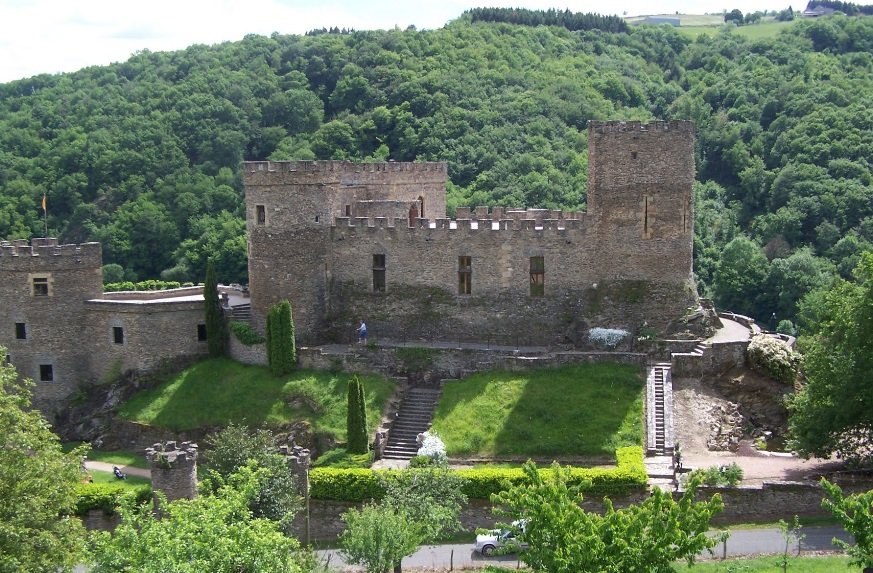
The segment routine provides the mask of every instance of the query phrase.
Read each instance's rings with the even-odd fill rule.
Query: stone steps
[[[439,389],[420,387],[410,387],[406,392],[401,402],[394,420],[388,433],[387,442],[383,451],[382,458],[407,460],[417,455],[419,445],[417,441],[418,435],[428,430],[440,395]]]

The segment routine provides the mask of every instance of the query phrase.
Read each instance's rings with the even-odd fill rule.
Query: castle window
[[[26,333],[26,324],[22,322],[20,323],[15,323],[15,338],[19,340],[24,340],[27,338]]]
[[[471,256],[458,256],[458,295],[467,295],[471,294],[471,281],[472,275]]]
[[[536,256],[534,257],[530,257],[530,296],[537,297],[544,295],[544,257],[540,256]]]
[[[34,277],[32,280],[33,296],[49,296],[49,286],[48,277]]]
[[[40,364],[39,367],[40,381],[45,382],[51,382],[54,380],[53,371],[53,366],[50,364]]]
[[[632,151],[631,154],[632,159],[637,159],[637,151]]]
[[[351,215],[351,206],[352,205],[349,204],[345,205],[345,215],[346,217],[350,217]]]
[[[420,216],[421,218],[425,218],[425,205],[423,196],[419,196],[418,199]]]
[[[373,292],[385,292],[385,254],[373,254]]]
[[[4,360],[4,364],[8,367],[11,363],[11,356],[8,354],[7,353]]]
[[[265,225],[266,221],[266,211],[264,205],[256,205],[256,221],[258,225]]]
[[[205,324],[197,324],[197,339],[199,342],[203,342],[207,341],[207,330]]]
[[[123,327],[116,326],[112,328],[113,332],[113,340],[115,344],[124,344],[124,334]]]

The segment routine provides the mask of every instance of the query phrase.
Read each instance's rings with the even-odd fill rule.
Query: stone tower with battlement
[[[589,168],[588,211],[584,213],[483,207],[458,210],[455,220],[445,218],[445,163],[249,162],[244,168],[252,309],[257,326],[262,326],[269,307],[285,297],[292,302],[298,339],[304,344],[350,340],[359,317],[366,319],[372,337],[413,340],[487,340],[494,343],[580,346],[591,326],[621,328],[635,332],[644,325],[665,332],[698,303],[691,272],[692,237],[693,129],[689,122],[670,122],[592,122],[589,127]]]
[[[197,495],[197,463],[198,445],[190,442],[181,442],[169,441],[164,443],[157,443],[152,447],[146,449],[146,457],[150,465],[152,486],[154,490],[162,492],[169,502],[180,499],[194,499]]]
[[[108,382],[129,371],[148,371],[174,360],[186,360],[206,353],[205,322],[201,288],[142,293],[103,293],[102,256],[100,243],[60,245],[55,238],[38,238],[31,241],[0,241],[0,346],[6,348],[6,355],[0,357],[14,365],[20,375],[34,380],[33,404],[51,418],[65,412],[64,406],[81,387]]]

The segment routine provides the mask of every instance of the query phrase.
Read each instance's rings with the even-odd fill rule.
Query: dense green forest
[[[106,263],[116,263],[114,279],[203,280],[207,257],[214,258],[219,281],[247,281],[241,171],[242,160],[324,159],[446,161],[449,167],[449,206],[504,205],[576,209],[585,207],[587,167],[587,120],[692,119],[698,128],[695,263],[701,294],[715,297],[717,305],[768,320],[771,314],[794,321],[800,297],[840,276],[848,278],[861,252],[873,244],[873,18],[839,16],[799,21],[775,38],[749,41],[729,30],[691,41],[669,27],[640,26],[614,32],[484,21],[466,13],[440,30],[399,30],[258,36],[212,46],[196,45],[180,52],[139,52],[123,63],[0,84],[0,237],[10,239],[43,235],[41,199],[47,193],[49,233],[67,242],[102,241]]]

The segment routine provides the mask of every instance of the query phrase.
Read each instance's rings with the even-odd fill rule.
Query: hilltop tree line
[[[629,28],[625,20],[617,16],[602,16],[598,14],[584,13],[574,13],[568,9],[561,11],[553,9],[545,10],[533,10],[521,8],[474,8],[464,12],[462,16],[468,16],[471,22],[501,22],[529,26],[559,26],[572,31],[585,30],[600,30],[608,32],[627,32]]]
[[[449,170],[448,207],[491,205],[584,209],[587,183],[587,121],[692,119],[697,126],[695,267],[700,293],[715,298],[717,304],[767,321],[773,314],[797,323],[798,303],[807,292],[841,277],[849,279],[861,253],[873,244],[873,19],[837,16],[797,22],[776,37],[749,40],[730,30],[692,40],[670,27],[642,26],[620,31],[600,29],[570,30],[558,21],[575,15],[564,12],[471,11],[439,30],[352,31],[306,35],[248,36],[239,41],[172,52],[138,52],[124,62],[58,75],[42,75],[0,85],[0,238],[26,238],[43,234],[41,198],[47,195],[49,233],[65,242],[102,241],[105,261],[124,279],[200,280],[211,257],[220,282],[246,282],[247,266],[241,166],[242,160],[345,159],[364,161],[447,161]],[[524,16],[525,24],[486,21],[485,14],[494,19]]]

